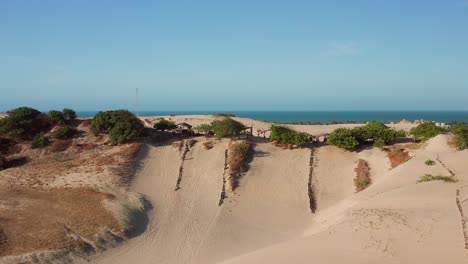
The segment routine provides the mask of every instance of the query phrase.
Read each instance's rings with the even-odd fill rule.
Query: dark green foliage
[[[241,131],[245,129],[245,127],[243,124],[228,117],[226,117],[221,119],[213,121],[211,124],[211,128],[217,138],[232,137],[237,136],[239,135]]]
[[[104,133],[109,133],[111,138],[112,144],[118,144],[127,142],[132,140],[136,137],[140,136],[143,132],[144,126],[140,119],[130,112],[126,110],[114,110],[112,111],[100,112],[94,117],[92,121],[92,125],[93,129],[97,132]]]
[[[359,145],[359,143],[354,133],[353,129],[345,128],[339,128],[335,130],[329,135],[328,142],[329,143],[343,149],[349,149],[347,150],[353,149]]]
[[[74,135],[74,130],[68,126],[66,125],[62,125],[56,130],[52,133],[52,136],[57,139],[65,139],[69,138]]]
[[[407,134],[401,130],[397,130],[387,127],[384,123],[380,122],[370,122],[364,126],[358,127],[351,129],[345,128],[341,128],[337,129],[330,134],[329,143],[338,147],[346,149],[353,149],[361,144],[370,143],[374,142],[374,146],[381,148],[385,145],[394,142],[396,139],[404,137]]]
[[[5,133],[13,136],[17,136],[25,138],[30,138],[40,132],[46,131],[51,127],[50,121],[47,117],[37,110],[29,107],[20,107],[13,110],[7,112],[8,116],[6,118],[0,119],[0,133]]]
[[[65,123],[65,119],[63,113],[59,111],[55,110],[50,110],[47,115],[51,119],[54,124],[63,124]]]
[[[454,142],[459,150],[463,150],[467,148],[468,148],[468,125],[466,124],[457,124],[453,126],[452,126],[450,130],[454,135]]]
[[[277,141],[283,144],[300,145],[298,146],[303,145],[310,142],[312,138],[308,134],[300,132],[295,131],[287,127],[283,126],[276,125],[272,125],[271,130],[270,137],[270,141]]]
[[[431,122],[427,122],[421,124],[414,128],[410,129],[410,134],[419,139],[426,140],[433,137],[445,132],[445,129],[436,126],[435,123]]]
[[[75,111],[71,109],[67,108],[64,108],[62,112],[63,116],[63,118],[67,121],[71,121],[75,119],[76,119],[77,115]]]
[[[154,125],[154,127],[155,129],[163,131],[168,130],[172,130],[178,127],[177,126],[173,121],[171,121],[163,119],[159,121]]]
[[[37,134],[33,137],[31,146],[33,149],[36,148],[41,148],[47,146],[49,141],[47,140],[49,139],[42,134],[40,133],[38,134]]]
[[[429,166],[432,166],[436,164],[433,160],[428,159],[428,160],[425,161],[425,164]]]

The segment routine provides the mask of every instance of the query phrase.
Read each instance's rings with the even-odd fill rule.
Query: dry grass
[[[203,144],[204,148],[208,150],[213,148],[214,147],[214,143],[210,141],[205,142]]]
[[[250,157],[251,152],[252,148],[252,142],[245,140],[239,141],[230,141],[228,148],[229,152],[228,153],[228,166],[229,172],[227,178],[228,188],[232,191],[238,186],[238,182],[241,175],[247,171],[248,167],[247,163]]]
[[[452,177],[446,176],[434,176],[430,174],[425,174],[418,179],[417,183],[420,183],[434,181],[442,181],[452,183],[457,182],[457,180]]]
[[[395,150],[390,150],[387,155],[388,159],[389,158],[391,165],[392,168],[394,168],[407,161],[412,157],[409,156],[409,152],[402,149],[397,149]]]
[[[357,192],[361,191],[367,188],[371,183],[370,173],[370,169],[367,162],[363,159],[359,159],[357,162],[357,167],[355,168],[356,176],[354,180],[355,188]]]
[[[0,199],[2,206],[0,210],[0,256],[17,255],[42,250],[73,249],[85,249],[87,245],[82,239],[89,241],[94,241],[96,235],[105,228],[109,228],[117,234],[122,234],[122,230],[117,221],[110,212],[103,207],[103,200],[113,199],[112,195],[101,193],[88,188],[66,188],[43,190],[20,188],[1,190]]]

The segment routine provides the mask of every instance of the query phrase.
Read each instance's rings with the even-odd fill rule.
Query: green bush
[[[232,137],[237,136],[239,135],[241,131],[245,129],[245,127],[243,124],[228,117],[226,117],[221,119],[213,121],[211,124],[211,128],[217,138]]]
[[[168,130],[172,130],[178,127],[177,126],[173,121],[171,121],[163,119],[159,121],[154,125],[154,127],[155,129],[163,131]]]
[[[459,150],[462,150],[468,148],[468,125],[466,124],[457,124],[453,126],[452,126],[450,130],[454,135],[454,142]]]
[[[65,123],[65,119],[63,113],[59,111],[55,110],[50,110],[47,115],[51,119],[54,124],[63,124]]]
[[[130,112],[126,110],[114,110],[112,111],[100,112],[96,114],[92,121],[92,125],[93,129],[97,132],[104,133],[109,133],[111,138],[112,144],[119,144],[127,142],[132,140],[136,137],[140,136],[143,132],[144,126],[140,119]]]
[[[0,133],[8,134],[13,136],[17,136],[25,138],[30,138],[37,134],[41,132],[46,131],[50,128],[50,121],[47,117],[37,110],[29,107],[20,107],[13,110],[7,111],[7,117],[0,119]]]
[[[56,130],[52,133],[52,136],[57,139],[65,139],[69,138],[73,135],[74,131],[73,129],[66,125],[62,125]]]
[[[203,133],[207,134],[211,132],[212,132],[212,126],[209,124],[203,124],[199,125],[193,128],[193,130],[197,131],[199,133]]]
[[[410,129],[410,134],[419,139],[426,140],[433,137],[445,132],[445,129],[436,126],[435,123],[431,122],[427,122],[421,124],[414,128]]]
[[[339,128],[335,130],[329,135],[328,142],[329,143],[343,149],[349,149],[347,150],[353,149],[359,145],[358,139],[357,141],[354,131],[352,130],[354,129],[344,128]]]
[[[42,134],[40,133],[38,134],[36,134],[33,138],[31,146],[33,149],[37,148],[41,148],[47,146],[49,141],[47,140],[49,139]]]
[[[287,127],[283,126],[276,125],[272,125],[271,128],[270,137],[270,141],[277,141],[283,144],[300,145],[298,146],[303,145],[310,142],[312,138],[308,134],[300,132],[295,131]]]
[[[71,109],[67,108],[64,108],[62,111],[63,116],[66,121],[71,121],[75,119],[76,119],[77,115],[75,111]]]
[[[387,127],[384,123],[380,122],[372,122],[360,127],[356,127],[351,129],[347,128],[339,128],[331,133],[329,139],[329,143],[338,147],[350,150],[353,149],[362,144],[374,142],[375,147],[383,148],[385,144],[390,144],[396,140],[396,139],[404,137],[407,134],[401,130],[397,130]]]
[[[435,162],[432,160],[429,159],[425,161],[425,164],[429,166],[435,165]]]

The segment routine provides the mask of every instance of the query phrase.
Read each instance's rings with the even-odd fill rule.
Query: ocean
[[[448,123],[453,122],[468,122],[468,111],[140,111],[139,116],[177,115],[206,114],[223,113],[230,113],[240,117],[249,118],[262,121],[282,123],[319,122],[323,123],[342,122],[356,122],[361,123],[369,121],[398,122],[404,119],[411,121],[419,119]],[[78,117],[93,117],[98,111],[77,111]]]

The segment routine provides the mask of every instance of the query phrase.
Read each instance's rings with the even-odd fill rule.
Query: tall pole
[[[138,94],[139,90],[140,89],[136,88],[136,116],[139,117],[139,101]]]

